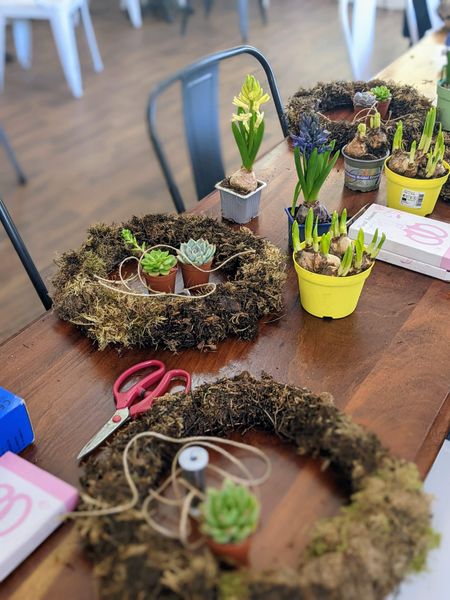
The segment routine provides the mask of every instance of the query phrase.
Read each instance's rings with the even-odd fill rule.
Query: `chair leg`
[[[63,70],[69,87],[73,95],[77,98],[82,97],[83,93],[81,74],[77,47],[75,33],[71,14],[67,11],[56,9],[51,16],[50,21],[55,41]]]
[[[186,33],[187,27],[187,23],[189,18],[194,12],[191,4],[191,0],[179,0],[179,5],[182,12],[181,21],[181,26],[180,31],[183,37]]]
[[[214,0],[204,0],[204,12],[206,17],[208,17],[210,14],[212,9],[213,3]]]
[[[246,44],[248,41],[248,0],[237,0],[240,28],[241,35],[243,43]]]
[[[270,2],[269,0],[258,0],[262,20],[264,25],[266,25],[268,21],[267,12],[268,7]]]
[[[3,91],[4,87],[4,74],[5,70],[6,50],[6,20],[4,17],[0,17],[0,91]]]
[[[99,72],[103,71],[103,64],[98,47],[96,39],[95,33],[90,15],[89,8],[87,0],[82,3],[80,8],[81,16],[84,28],[86,38],[89,49],[91,54],[94,70],[95,72]]]
[[[133,27],[138,28],[142,28],[142,16],[141,9],[140,0],[126,0],[126,5],[131,23],[132,23]]]
[[[22,185],[26,184],[27,180],[26,176],[21,167],[9,142],[9,140],[5,132],[1,126],[0,128],[0,142],[4,147],[7,155],[16,172],[17,179],[19,184]]]
[[[32,30],[31,21],[26,19],[14,19],[12,25],[12,29],[17,58],[21,66],[25,69],[31,68],[32,60]]]
[[[48,310],[52,307],[52,301],[48,294],[48,291],[24,243],[5,205],[0,198],[0,219],[10,240],[14,247],[33,285],[45,309]]]

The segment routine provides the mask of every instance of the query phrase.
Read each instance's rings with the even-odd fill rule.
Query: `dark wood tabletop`
[[[163,360],[169,368],[181,367],[193,373],[193,386],[246,370],[258,377],[264,370],[280,381],[332,393],[337,406],[353,416],[355,421],[372,429],[395,455],[417,462],[422,474],[426,474],[450,425],[450,287],[447,283],[378,261],[365,286],[357,310],[347,318],[333,321],[317,319],[303,311],[299,303],[297,278],[289,260],[287,284],[284,291],[285,311],[280,319],[261,322],[258,337],[252,343],[230,339],[219,345],[216,352],[181,351],[177,354],[150,350],[116,352],[113,348],[100,353],[75,327],[60,321],[51,311],[0,346],[1,384],[26,400],[37,440],[22,456],[76,486],[80,472],[75,456],[83,445],[113,413],[112,384],[119,374],[134,363],[153,357]],[[322,473],[314,461],[296,457],[293,450],[267,435],[251,433],[247,440],[266,449],[277,467],[263,494],[263,523],[252,552],[252,565],[258,569],[281,563],[295,565],[295,556],[305,543],[312,524],[318,517],[335,513],[343,499],[331,474]],[[92,573],[79,548],[75,529],[67,523],[30,556],[1,586],[0,597],[13,599],[94,598],[95,594]],[[290,204],[295,181],[293,159],[286,142],[282,142],[257,163],[257,176],[269,183],[263,193],[261,215],[249,224],[250,229],[274,243],[287,253],[287,223],[283,209]],[[350,215],[369,202],[385,203],[384,182],[378,193],[362,194],[343,189],[343,166],[340,162],[321,191],[321,199],[331,210],[346,207]],[[215,192],[197,206],[195,211],[221,218],[219,199]],[[389,75],[408,81],[412,59],[409,52]],[[450,222],[450,207],[439,201],[433,216]],[[424,59],[416,68],[426,65],[429,40],[413,52]]]

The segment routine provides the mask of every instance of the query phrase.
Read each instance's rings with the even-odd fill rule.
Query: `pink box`
[[[4,579],[62,523],[61,515],[74,509],[78,501],[78,491],[73,487],[16,455],[11,452],[6,452],[0,459],[0,582]]]

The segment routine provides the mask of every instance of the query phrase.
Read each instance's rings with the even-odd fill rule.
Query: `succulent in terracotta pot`
[[[154,249],[144,255],[140,263],[144,277],[150,290],[159,292],[172,293],[175,291],[175,287],[177,267],[177,258],[168,252],[158,249]]]
[[[382,119],[386,119],[388,112],[392,96],[390,89],[384,85],[376,86],[370,89],[370,93],[374,95],[376,100],[376,107],[381,116]]]
[[[211,267],[216,248],[215,244],[211,244],[206,240],[201,238],[197,240],[191,239],[186,242],[181,244],[177,254],[178,260],[181,266],[185,287],[188,288],[208,283],[210,274],[209,271]]]
[[[260,513],[260,504],[256,497],[244,486],[225,480],[221,489],[211,488],[206,489],[206,500],[200,505],[201,515],[201,531],[207,538],[207,542],[212,552],[222,557],[227,558],[235,563],[243,565],[247,564],[250,547],[250,537],[257,529]]]

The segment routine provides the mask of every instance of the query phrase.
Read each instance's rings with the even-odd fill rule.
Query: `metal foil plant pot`
[[[221,209],[223,218],[241,224],[246,224],[254,218],[258,216],[260,209],[260,200],[262,190],[267,186],[266,182],[258,180],[258,187],[255,191],[245,195],[240,194],[229,188],[222,186],[223,182],[217,183],[215,187],[220,191],[221,205]]]
[[[344,184],[348,188],[355,191],[368,192],[378,189],[380,184],[384,163],[389,155],[388,151],[384,157],[373,159],[362,159],[354,158],[346,154],[346,145],[342,150],[342,154],[344,158],[345,174]]]

